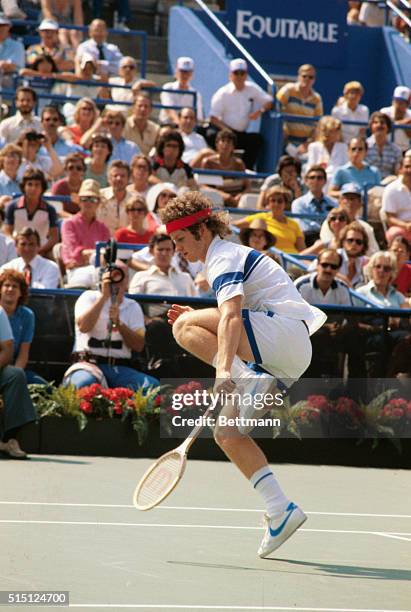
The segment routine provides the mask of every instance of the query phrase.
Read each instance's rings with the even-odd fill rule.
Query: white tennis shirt
[[[238,295],[243,296],[243,308],[259,312],[271,311],[280,316],[305,321],[311,335],[326,321],[326,316],[323,312],[307,303],[302,297],[287,274],[275,261],[256,250],[221,239],[217,235],[210,244],[205,261],[205,272],[207,280],[216,293],[218,305]]]

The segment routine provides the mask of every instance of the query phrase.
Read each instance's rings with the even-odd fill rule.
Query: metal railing
[[[276,86],[273,80],[265,70],[260,65],[222,22],[209,8],[202,0],[195,0],[196,4],[202,9],[209,18],[220,30],[224,35],[248,61],[264,80],[267,84],[269,92],[275,97]],[[184,4],[183,0],[180,0],[180,5]]]
[[[140,38],[141,43],[140,72],[142,78],[145,78],[146,74],[147,62],[148,37],[146,32],[142,30],[129,30],[127,31],[120,29],[111,28],[106,30],[110,34],[125,36],[134,36]],[[89,28],[88,26],[82,26],[71,24],[70,25],[64,24],[59,24],[59,29],[75,30],[84,32],[88,32]],[[12,24],[18,26],[33,26],[37,28],[40,24],[36,21],[32,20],[12,20]]]

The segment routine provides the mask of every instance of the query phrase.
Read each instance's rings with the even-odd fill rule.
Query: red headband
[[[166,228],[167,234],[171,234],[172,232],[186,228],[193,225],[199,221],[206,218],[210,216],[212,212],[212,208],[206,208],[192,214],[172,221],[166,224]]]

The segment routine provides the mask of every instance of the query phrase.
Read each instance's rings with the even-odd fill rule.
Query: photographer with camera
[[[82,292],[75,305],[75,342],[73,356],[75,362],[65,374],[64,384],[73,384],[77,389],[95,383],[105,384],[109,387],[128,387],[135,390],[142,386],[159,385],[158,380],[132,368],[132,351],[142,352],[145,342],[145,329],[143,312],[138,303],[124,296],[128,288],[128,270],[125,264],[115,261],[115,250],[112,245],[106,258],[109,262],[103,272],[99,290]]]

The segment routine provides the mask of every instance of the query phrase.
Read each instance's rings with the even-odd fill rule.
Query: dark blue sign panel
[[[344,60],[347,34],[346,16],[348,4],[346,0],[272,0],[227,0],[227,11],[230,30],[245,47],[259,62],[292,64],[313,63],[316,67],[341,66],[345,64]]]

